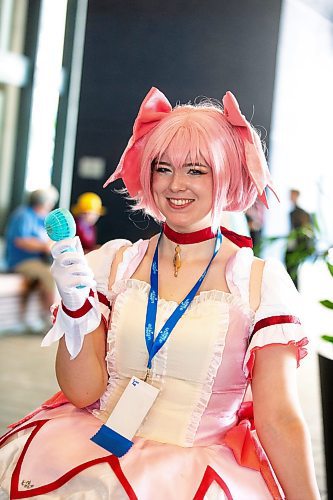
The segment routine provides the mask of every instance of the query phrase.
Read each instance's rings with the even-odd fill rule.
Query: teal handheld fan
[[[49,237],[51,239],[56,242],[69,238],[73,238],[76,233],[76,226],[74,218],[70,211],[63,208],[59,208],[52,211],[47,215],[45,219],[44,226]],[[61,253],[72,251],[77,251],[70,246],[63,249]],[[85,285],[77,285],[76,288],[85,288]]]

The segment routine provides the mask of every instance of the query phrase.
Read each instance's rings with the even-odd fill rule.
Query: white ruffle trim
[[[54,325],[45,336],[41,344],[42,347],[49,346],[64,336],[67,349],[72,359],[73,359],[78,355],[82,348],[84,336],[93,331],[98,327],[101,321],[101,314],[99,300],[94,296],[90,296],[88,299],[92,306],[92,307],[86,314],[79,318],[73,318],[67,315],[63,310],[60,304]]]
[[[226,280],[231,293],[241,298],[243,302],[249,306],[249,285],[251,272],[251,268],[253,261],[253,250],[247,247],[243,247],[238,250],[227,264],[226,271]]]
[[[88,253],[85,257],[90,267],[93,272],[95,280],[97,284],[97,290],[102,293],[106,296],[108,296],[108,288],[111,265],[115,256],[119,249],[125,246],[129,246],[133,244],[129,240],[121,239],[116,239],[108,242],[103,245],[98,249]]]
[[[106,420],[111,412],[111,408],[108,406],[108,402],[111,395],[118,383],[119,376],[116,369],[115,348],[116,337],[115,332],[109,331],[107,341],[108,347],[107,349],[106,362],[108,374],[108,382],[107,387],[104,393],[101,397],[99,403],[99,408],[92,411],[93,414],[99,419],[104,412]],[[112,322],[113,322],[117,313],[113,309],[112,316]]]
[[[140,239],[132,245],[125,250],[122,257],[122,261],[118,265],[117,271],[115,279],[115,283],[119,280],[123,279],[128,278],[132,275],[142,260],[144,254],[149,244],[149,240],[144,240]]]
[[[255,352],[258,350],[268,346],[276,344],[281,345],[295,345],[297,348],[297,366],[299,366],[301,360],[307,355],[308,351],[306,347],[305,347],[309,342],[308,338],[304,335],[304,331],[302,325],[294,323],[287,323],[283,324],[269,325],[257,331],[254,335],[251,341],[244,358],[243,370],[246,377],[251,379],[255,358]]]
[[[230,302],[231,295],[224,293],[223,298],[224,311],[221,314],[218,329],[218,334],[210,362],[205,381],[201,389],[200,396],[191,414],[191,418],[186,432],[185,441],[185,446],[192,446],[203,414],[206,409],[212,394],[213,385],[215,380],[218,369],[221,363],[225,345],[225,341],[228,330],[229,322],[229,308],[227,304]],[[212,298],[212,296],[208,291],[208,294],[202,296],[203,301]],[[213,295],[214,299],[217,295]]]

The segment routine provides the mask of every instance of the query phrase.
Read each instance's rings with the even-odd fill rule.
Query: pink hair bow
[[[240,110],[239,105],[234,95],[229,90],[223,98],[224,111],[224,115],[229,123],[235,127],[239,127],[239,131],[244,141],[246,162],[247,167],[249,174],[257,189],[258,193],[258,197],[268,209],[268,205],[265,190],[266,186],[272,191],[278,200],[279,199],[274,189],[272,181],[263,150],[258,136],[254,131]]]
[[[140,178],[140,162],[144,136],[152,129],[173,109],[165,95],[153,86],[142,103],[140,107],[138,115],[134,123],[133,129],[133,133],[122,155],[118,165],[114,172],[105,183],[104,187],[118,179],[122,178],[127,190],[131,197],[135,197],[142,189]]]

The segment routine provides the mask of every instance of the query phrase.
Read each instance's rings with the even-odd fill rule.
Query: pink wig
[[[166,152],[173,166],[179,168],[188,161],[195,163],[203,160],[212,168],[213,176],[213,187],[212,226],[215,231],[219,225],[222,211],[244,211],[254,203],[258,193],[245,165],[245,157],[244,142],[238,128],[231,125],[224,115],[221,108],[210,101],[206,101],[197,105],[187,105],[177,106],[160,121],[147,135],[144,139],[145,143],[142,154],[140,179],[142,190],[134,199],[136,203],[133,209],[142,209],[158,221],[164,221],[164,216],[160,212],[155,204],[151,190],[152,166],[155,160],[159,160]]]

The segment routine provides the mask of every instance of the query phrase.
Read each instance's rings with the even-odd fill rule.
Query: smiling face
[[[167,218],[168,223],[182,226],[181,232],[192,231],[193,226],[201,227],[210,225],[215,232],[219,228],[222,211],[243,211],[253,204],[257,196],[256,187],[245,166],[245,152],[243,139],[239,131],[228,122],[219,108],[213,105],[183,105],[175,108],[163,118],[148,135],[142,149],[140,177],[141,190],[134,198],[135,203],[134,210],[141,209],[161,223]],[[156,171],[156,159],[167,164],[159,167],[169,167],[170,173],[165,170]],[[204,166],[209,169],[209,173],[203,171]]]
[[[196,162],[187,162],[181,166],[174,167],[166,152],[158,161],[153,163],[153,170],[151,187],[154,200],[160,212],[164,215],[169,226],[173,229],[182,232],[189,232],[198,230],[211,225],[211,216],[213,197],[213,175],[211,167],[205,162],[200,160]]]

